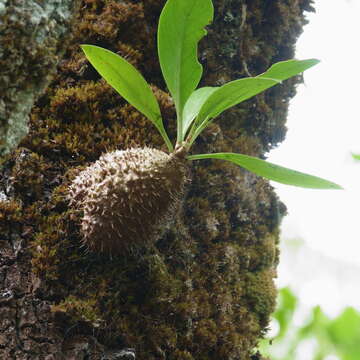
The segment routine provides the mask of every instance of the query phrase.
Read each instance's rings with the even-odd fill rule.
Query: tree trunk
[[[56,65],[64,52],[68,41],[74,13],[78,10],[79,0],[45,0],[41,1],[31,0],[0,0],[0,157],[16,147],[28,131],[29,112],[38,98],[45,90],[56,70]]]
[[[155,246],[147,246],[112,257],[89,251],[82,244],[79,224],[81,215],[69,206],[68,187],[74,177],[104,152],[132,147],[149,146],[165,150],[165,146],[153,126],[110,88],[87,62],[79,47],[81,43],[95,44],[119,53],[138,68],[153,87],[161,106],[168,130],[174,139],[176,126],[173,105],[162,80],[156,53],[156,26],[164,0],[131,1],[113,0],[82,0],[76,30],[55,78],[31,111],[30,132],[17,149],[3,160],[0,181],[0,359],[131,359],[136,355],[140,360],[262,359],[256,351],[257,342],[266,332],[275,303],[276,291],[273,282],[278,261],[278,241],[279,223],[285,211],[268,182],[226,162],[206,160],[192,162],[192,179],[180,213],[174,218],[173,223]],[[202,85],[219,85],[236,78],[261,73],[274,62],[293,57],[295,42],[305,22],[303,12],[311,10],[310,1],[214,0],[215,19],[200,47],[199,57],[205,68]],[[193,152],[233,151],[261,157],[284,138],[288,101],[293,95],[297,77],[225,113],[198,138]]]

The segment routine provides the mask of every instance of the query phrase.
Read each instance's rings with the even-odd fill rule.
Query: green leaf
[[[312,337],[317,339],[318,341],[322,338],[324,338],[330,320],[327,316],[323,311],[319,305],[313,307],[311,313],[311,320],[299,329],[297,336],[299,341],[303,339]]]
[[[353,153],[351,154],[353,159],[359,161],[360,161],[360,154],[355,154]]]
[[[358,348],[360,351],[360,315],[355,309],[351,307],[346,307],[343,311],[338,317],[332,320],[329,326],[328,330],[333,342],[337,345],[351,345],[351,343],[358,343]]]
[[[278,81],[272,79],[258,78],[245,78],[230,82],[220,87],[209,96],[201,108],[199,114],[193,123],[192,130],[190,133],[191,137],[191,144],[205,127],[209,124],[210,120],[216,117],[223,111],[248,99],[270,87],[278,84]]]
[[[358,360],[360,352],[360,315],[358,311],[351,307],[346,307],[343,311],[336,319],[332,319],[327,329],[328,334],[331,342],[334,346],[340,357],[345,360]]]
[[[250,156],[241,154],[231,153],[216,153],[212,154],[204,154],[192,155],[188,157],[189,160],[193,160],[210,158],[226,160],[234,163],[258,175],[277,182],[285,184],[307,188],[320,189],[342,189],[342,187],[334,183],[321,178],[296,171]]]
[[[190,144],[192,144],[195,139],[208,124],[211,120],[219,115],[227,109],[240,103],[289,78],[302,72],[318,63],[320,61],[313,59],[307,60],[292,60],[284,61],[274,64],[264,73],[256,77],[236,80],[228,83],[222,86],[216,91],[206,100],[201,109],[198,116],[193,123],[190,133],[191,137]]]
[[[157,101],[149,85],[136,68],[120,56],[106,49],[97,46],[89,45],[80,45],[89,61],[104,79],[124,98],[139,111],[152,121],[164,139],[170,151],[172,151],[173,147],[167,135],[163,125],[160,109]]]
[[[291,322],[295,312],[298,301],[296,297],[292,291],[287,287],[280,289],[279,295],[279,299],[276,311],[273,315],[278,322],[280,327],[279,332],[276,338],[281,338],[285,336],[287,332],[289,327],[292,325]]]
[[[211,0],[168,0],[162,11],[159,22],[158,33],[158,51],[161,68],[165,81],[174,101],[177,112],[178,120],[178,136],[181,135],[182,110],[188,98],[196,88],[202,76],[202,67],[197,58],[197,45],[199,41],[207,32],[203,28],[213,20],[213,6]]]
[[[257,76],[257,77],[261,77],[275,79],[282,81],[292,77],[299,74],[308,69],[314,66],[320,62],[319,60],[315,59],[299,60],[293,59],[291,60],[282,61],[272,65],[266,72]]]
[[[181,137],[181,141],[183,141],[190,126],[193,121],[198,114],[202,106],[207,99],[217,88],[215,87],[204,87],[196,90],[190,96],[185,104],[183,112],[183,127]]]

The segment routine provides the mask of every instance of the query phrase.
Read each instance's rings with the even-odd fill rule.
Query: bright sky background
[[[356,163],[351,157],[351,152],[360,153],[360,98],[359,93],[360,73],[359,69],[360,55],[360,0],[315,0],[316,14],[308,14],[309,22],[297,44],[297,59],[317,58],[322,62],[305,73],[305,85],[299,86],[297,96],[291,103],[288,120],[288,132],[286,140],[276,150],[272,151],[268,159],[275,163],[301,171],[320,176],[338,183],[344,187],[346,191],[316,190],[307,190],[273,183],[280,197],[287,205],[289,214],[283,221],[282,238],[302,238],[308,248],[341,262],[345,262],[360,275],[360,162]],[[331,298],[337,302],[337,306],[354,305],[351,296],[356,302],[360,311],[360,292],[358,278],[352,278],[347,297],[336,293],[343,291],[330,279],[322,280],[315,285],[310,285],[312,298],[307,301],[312,304],[323,302],[330,304]],[[326,268],[326,261],[311,261],[302,265],[309,267],[313,279],[319,273],[332,270]],[[290,281],[289,272],[293,271],[290,264],[288,268],[280,267],[279,281],[280,287]],[[345,266],[341,266],[336,270],[341,279],[341,269]],[[308,278],[302,288],[307,287],[311,282]],[[329,305],[330,311],[337,307]]]

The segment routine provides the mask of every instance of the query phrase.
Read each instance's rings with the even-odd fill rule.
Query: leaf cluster
[[[217,117],[226,110],[316,65],[319,61],[315,59],[282,61],[271,66],[266,72],[255,77],[242,78],[227,83],[219,87],[207,87],[197,88],[202,76],[203,69],[197,58],[197,47],[200,40],[206,33],[205,27],[212,22],[214,12],[212,0],[168,0],[163,9],[159,20],[157,40],[159,61],[164,79],[175,104],[177,119],[177,140],[174,147],[165,130],[159,106],[150,86],[136,68],[120,56],[108,50],[92,45],[82,45],[82,49],[90,62],[104,79],[124,98],[151,121],[161,134],[170,152],[180,149],[185,149],[187,153],[196,139],[205,128]],[[339,185],[323,179],[279,166],[247,155],[232,153],[216,153],[212,154],[200,154],[187,156],[188,160],[195,160],[209,158],[226,160],[236,164],[258,175],[281,183],[309,188],[324,189],[341,189]]]

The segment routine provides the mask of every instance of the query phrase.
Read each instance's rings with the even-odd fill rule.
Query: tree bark
[[[115,257],[89,252],[82,244],[79,224],[81,215],[69,206],[68,187],[74,177],[104,152],[132,147],[149,146],[165,150],[165,146],[153,126],[110,88],[87,62],[79,47],[81,43],[97,44],[119,53],[138,68],[153,87],[162,109],[167,128],[174,140],[176,126],[173,105],[162,80],[156,53],[156,25],[164,1],[83,0],[78,13],[76,30],[55,78],[33,108],[30,117],[30,132],[17,149],[3,159],[0,180],[0,359],[132,359],[135,355],[139,359],[199,360],[204,359],[262,359],[256,351],[257,342],[265,334],[275,305],[276,291],[273,282],[278,261],[278,226],[285,209],[268,182],[226,162],[205,160],[192,163],[192,180],[180,212],[164,235],[154,246],[141,248]],[[199,57],[205,68],[202,85],[219,85],[236,78],[259,74],[275,62],[293,57],[295,42],[305,22],[304,12],[312,10],[310,1],[214,0],[215,20],[200,46]],[[198,139],[193,152],[233,151],[261,157],[284,138],[288,101],[295,93],[296,78],[228,111],[209,127]]]
[[[0,0],[0,130],[0,156],[6,154],[18,145],[21,140],[28,132],[28,126],[29,114],[36,100],[45,90],[56,70],[56,66],[64,51],[68,42],[73,18],[80,0],[46,0],[42,1],[26,0]]]

